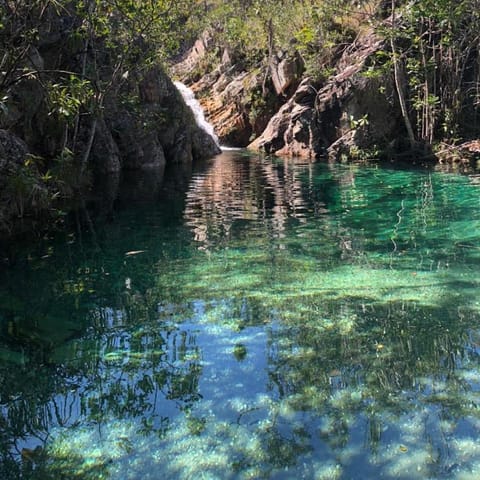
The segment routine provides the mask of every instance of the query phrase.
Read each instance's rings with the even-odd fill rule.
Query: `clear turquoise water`
[[[309,164],[265,159],[230,151],[197,170],[184,186],[168,180],[153,201],[132,201],[131,195],[119,200],[115,213],[86,228],[4,248],[0,272],[0,479],[238,479],[261,478],[296,479],[476,479],[480,477],[480,274],[480,186],[479,177],[352,165]]]

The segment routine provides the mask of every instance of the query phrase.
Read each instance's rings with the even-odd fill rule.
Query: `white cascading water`
[[[202,108],[200,104],[196,98],[192,90],[182,83],[175,80],[174,84],[175,86],[181,94],[184,100],[187,105],[192,111],[194,115],[197,125],[210,135],[214,140],[216,144],[220,147],[218,136],[216,135],[213,127],[206,119]]]

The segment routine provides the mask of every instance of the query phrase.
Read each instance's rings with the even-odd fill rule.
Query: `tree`
[[[136,0],[77,0],[67,3],[56,0],[14,0],[3,2],[0,20],[0,100],[4,118],[2,124],[9,125],[8,111],[14,106],[16,94],[28,82],[34,84],[41,94],[38,104],[42,103],[50,122],[54,122],[61,138],[54,151],[45,152],[56,156],[66,149],[74,153],[79,162],[82,174],[87,165],[95,135],[98,120],[102,117],[106,98],[115,98],[130,78],[138,78],[145,70],[158,63],[178,48],[183,20],[197,8],[195,0],[154,0],[147,2]]]
[[[477,30],[480,3],[476,0],[464,0],[460,2],[452,2],[448,0],[432,0],[407,2],[396,7],[396,1],[391,1],[391,30],[387,33],[390,39],[391,54],[397,91],[410,141],[417,139],[431,144],[436,140],[444,138],[454,140],[459,135],[461,125],[476,124],[478,113],[478,102],[480,87],[480,67],[478,59],[480,48],[480,37]],[[407,85],[402,85],[400,63],[405,64]],[[411,115],[415,120],[416,133],[410,122]]]

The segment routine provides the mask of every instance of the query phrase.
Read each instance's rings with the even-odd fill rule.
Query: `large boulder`
[[[134,111],[118,102],[116,97],[108,98],[103,118],[98,121],[92,153],[92,163],[97,173],[102,174],[123,170],[156,170],[163,172],[167,163],[177,164],[212,157],[220,151],[213,138],[198,126],[190,109],[186,105],[177,89],[164,71],[159,67],[153,67],[140,78],[131,79],[125,89],[127,93],[138,92],[139,103]]]
[[[166,162],[164,151],[155,130],[144,125],[141,119],[127,112],[123,112],[122,114],[111,120],[113,136],[119,151],[121,165],[122,169],[127,170],[158,169],[163,170],[165,166]]]
[[[64,147],[74,150],[78,163],[83,163],[84,155],[89,152],[89,165],[95,173],[101,175],[123,169],[163,168],[167,162],[180,163],[213,156],[219,152],[214,140],[196,125],[193,116],[165,71],[159,66],[153,66],[146,71],[125,72],[122,80],[106,91],[100,114],[95,120],[83,107],[78,118],[72,118],[73,112],[62,113],[53,108],[55,103],[47,96],[45,86],[57,82],[61,86],[66,80],[62,74],[55,76],[56,71],[67,71],[78,72],[84,61],[88,70],[91,62],[103,63],[99,73],[106,85],[116,72],[106,45],[94,59],[90,51],[84,52],[84,45],[71,38],[71,29],[78,25],[78,18],[66,9],[59,13],[49,8],[45,13],[48,27],[40,29],[37,45],[31,45],[23,67],[39,71],[34,77],[26,75],[12,86],[7,107],[0,117],[0,127],[12,132],[24,140],[34,154],[44,157],[47,161],[62,154]],[[200,44],[207,46],[208,39],[206,35],[196,46],[201,50]],[[138,49],[149,48],[139,40]]]
[[[156,68],[149,71],[138,84],[142,109],[147,113],[148,119],[147,123],[155,133],[168,162],[177,163],[189,163],[193,160],[212,157],[220,152],[215,140],[206,132],[197,125],[192,111],[185,103],[180,93],[171,80],[162,69]]]
[[[249,118],[247,103],[245,98],[249,91],[259,87],[259,78],[253,73],[243,71],[239,72],[234,69],[223,71],[218,69],[212,74],[203,78],[192,86],[192,90],[196,93],[205,112],[207,120],[213,125],[221,143],[232,146],[244,146],[248,144],[253,131]]]
[[[272,118],[262,135],[249,145],[249,148],[271,154],[285,155],[305,157],[314,156],[319,149],[319,133],[316,127],[314,106],[316,95],[315,83],[310,78],[306,78],[301,83],[293,96]]]
[[[97,120],[94,142],[91,154],[93,161],[93,167],[97,175],[105,175],[111,173],[119,172],[121,168],[120,153],[119,149],[113,138],[111,131],[103,117]]]
[[[228,146],[241,147],[247,146],[253,138],[261,134],[264,130],[272,116],[285,101],[283,97],[275,94],[270,79],[265,79],[265,73],[259,68],[248,71],[242,69],[242,65],[231,65],[222,63],[212,72],[203,77],[190,87],[196,94],[204,110],[207,120],[213,125],[221,143]]]

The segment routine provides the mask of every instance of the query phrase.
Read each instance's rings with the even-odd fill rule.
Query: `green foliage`
[[[10,198],[16,214],[22,217],[28,206],[47,207],[50,194],[68,196],[85,184],[86,170],[98,119],[110,105],[127,96],[131,106],[138,104],[138,92],[127,89],[147,70],[178,50],[182,40],[185,20],[197,10],[197,3],[193,0],[154,0],[146,2],[141,0],[75,0],[71,2],[52,0],[17,0],[3,3],[0,12],[0,128],[13,128],[46,159],[42,165],[26,164],[8,180],[9,184],[4,196]]]
[[[450,0],[395,2],[393,23],[385,20],[392,14],[390,2],[341,0],[315,1],[285,0],[281,2],[257,0],[224,2],[219,0],[204,2],[206,10],[201,12],[201,18],[192,13],[189,20],[190,29],[200,32],[208,28],[218,45],[226,46],[240,54],[250,68],[261,65],[265,69],[271,52],[298,52],[304,60],[307,75],[321,79],[332,75],[336,59],[343,45],[351,43],[357,35],[374,31],[385,38],[385,48],[379,50],[362,74],[369,79],[393,74],[395,64],[404,78],[398,79],[403,86],[406,106],[417,138],[428,143],[447,137],[454,138],[465,125],[478,123],[478,86],[480,82],[480,70],[474,57],[480,49],[480,41],[476,29],[480,15],[477,0],[464,0],[455,3]],[[395,55],[390,47],[390,40],[393,40]]]
[[[375,1],[330,0],[326,2],[315,1],[285,0],[281,2],[270,0],[263,1],[253,0],[246,2],[239,0],[228,2],[216,0],[205,3],[208,10],[201,12],[201,16],[192,15],[189,22],[191,28],[199,33],[205,30],[212,32],[217,44],[228,47],[240,54],[249,65],[256,65],[266,60],[272,49],[276,51],[290,52],[297,51],[303,58],[308,74],[317,77],[323,76],[321,70],[332,60],[334,50],[347,38],[354,38],[375,14]]]
[[[295,38],[299,44],[305,47],[307,47],[313,43],[315,39],[315,32],[311,26],[303,26],[302,28],[295,33]]]
[[[106,92],[117,88],[128,79],[128,73],[140,72],[159,60],[177,52],[182,38],[184,21],[196,11],[198,3],[193,0],[182,0],[175,2],[167,0],[154,0],[147,2],[136,0],[78,0],[65,5],[54,0],[35,0],[30,2],[18,1],[7,3],[2,10],[0,36],[0,107],[2,111],[8,108],[9,93],[26,78],[37,81],[44,89],[50,113],[71,121],[81,110],[94,111],[100,107]],[[57,46],[60,50],[54,66],[43,67],[43,62],[37,50],[45,43],[46,32],[58,33],[59,23],[69,25],[65,43]],[[62,54],[68,55],[73,61],[64,60]]]
[[[50,143],[41,153],[49,160],[34,174],[28,165],[18,178],[12,180],[11,191],[15,198],[29,198],[38,185],[55,185],[66,194],[66,178],[79,183],[89,156],[87,136],[95,134],[94,122],[108,109],[108,103],[120,101],[129,113],[138,116],[140,104],[137,91],[131,87],[152,66],[178,55],[207,29],[213,37],[212,47],[191,78],[205,74],[226,46],[246,68],[260,70],[266,81],[269,61],[274,53],[299,54],[303,60],[307,74],[320,80],[335,73],[336,62],[343,49],[360,34],[375,31],[386,39],[384,48],[378,52],[362,73],[368,79],[390,74],[398,61],[404,76],[404,87],[408,112],[418,139],[431,142],[437,139],[456,138],[464,125],[476,125],[478,120],[480,70],[476,57],[480,48],[477,26],[480,20],[478,1],[420,0],[394,2],[395,12],[393,22],[384,20],[391,15],[389,2],[341,0],[232,0],[178,0],[76,0],[69,2],[54,0],[16,0],[4,3],[0,13],[0,127],[11,126],[14,121],[23,122],[16,131],[36,132],[35,116],[48,115],[44,133]],[[251,124],[269,109],[264,92],[257,91],[250,96],[249,113]],[[167,111],[156,118],[142,118],[147,128],[170,120]],[[15,118],[26,103],[39,103],[19,121]],[[33,98],[20,102],[18,93],[22,88]],[[360,127],[360,119],[352,119],[352,128]],[[60,35],[61,41],[50,42],[55,35]],[[20,211],[24,202],[17,201]]]
[[[5,193],[6,197],[10,199],[10,207],[16,216],[23,217],[25,213],[33,208],[46,208],[50,202],[49,193],[46,184],[51,178],[50,174],[47,172],[43,175],[39,173],[39,166],[42,166],[43,158],[32,155],[28,155],[24,163],[23,168],[19,168],[6,178]]]
[[[87,108],[94,97],[94,91],[91,82],[85,79],[82,79],[77,76],[72,74],[62,83],[53,83],[49,85],[47,89],[48,93],[48,100],[50,107],[49,115],[57,115],[58,119],[63,119],[70,122],[78,115],[82,107]]]
[[[393,41],[396,46],[398,60],[403,63],[406,79],[408,101],[419,139],[431,143],[436,140],[455,137],[460,127],[477,118],[476,87],[479,83],[480,77],[476,56],[480,46],[480,40],[477,33],[477,26],[479,18],[478,2],[474,0],[464,0],[460,2],[426,0],[401,4],[395,13],[394,25],[390,28],[379,27],[377,31]],[[392,58],[392,52],[384,52]]]
[[[365,127],[369,125],[368,114],[366,114],[361,117],[357,119],[355,119],[353,115],[350,115],[349,120],[350,127],[351,129],[355,129]]]

